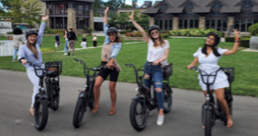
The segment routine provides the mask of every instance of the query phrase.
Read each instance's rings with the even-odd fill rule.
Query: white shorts
[[[216,90],[217,89],[229,87],[229,83],[228,80],[224,80],[224,81],[219,83],[215,83],[211,85],[210,86],[210,90]],[[203,91],[207,91],[207,85],[205,84],[200,80],[199,83]]]

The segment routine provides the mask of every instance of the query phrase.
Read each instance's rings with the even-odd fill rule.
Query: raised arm
[[[144,39],[144,42],[145,40],[148,44],[149,40],[149,37],[146,33],[144,29],[134,20],[134,12],[133,10],[131,15],[129,15],[129,17],[130,19],[133,24],[136,28],[142,35]]]
[[[46,24],[46,20],[48,19],[48,15],[44,16],[42,16],[42,19],[40,27],[38,34],[36,46],[39,46],[40,45],[42,41],[45,28]]]
[[[240,35],[238,30],[234,29],[235,38],[235,42],[232,50],[229,50],[223,53],[223,55],[231,55],[236,53],[239,45],[240,45],[240,40],[239,39]]]
[[[107,34],[108,28],[109,30],[108,23],[108,14],[107,16],[109,8],[110,7],[107,7],[104,12],[104,18],[103,29],[105,37],[104,45],[109,43],[110,41],[109,40],[109,36]]]

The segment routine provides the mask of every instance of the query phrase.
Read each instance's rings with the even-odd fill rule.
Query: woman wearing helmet
[[[163,113],[164,105],[164,94],[162,90],[163,75],[162,72],[162,66],[166,65],[169,52],[169,42],[166,40],[164,40],[160,33],[160,28],[157,26],[150,26],[148,30],[150,37],[148,36],[144,30],[134,19],[134,12],[132,12],[132,13],[129,17],[134,26],[136,27],[138,31],[140,31],[143,36],[145,42],[147,43],[148,47],[147,61],[145,65],[144,86],[146,87],[148,91],[150,91],[151,83],[153,80],[154,82],[155,90],[157,93],[157,99],[159,108],[159,112],[157,120],[157,125],[161,126],[164,122],[164,111]]]
[[[35,68],[27,63],[29,62],[36,65],[40,65],[43,63],[42,59],[42,55],[40,50],[40,46],[43,36],[47,18],[48,20],[48,16],[43,16],[42,19],[39,31],[38,34],[36,31],[32,30],[26,33],[26,37],[27,41],[26,44],[22,45],[19,47],[18,58],[19,60],[26,68],[27,75],[34,87],[33,86],[33,91],[31,107],[30,106],[29,112],[32,116],[34,115],[34,111],[33,107],[35,98],[35,96],[38,92],[39,86],[39,79],[35,74],[34,69]]]
[[[208,34],[208,35],[203,48],[199,48],[193,55],[195,57],[191,64],[186,67],[190,69],[196,65],[199,61],[200,65],[199,68],[206,72],[206,73],[210,73],[217,70],[219,68],[218,63],[217,65],[219,59],[224,55],[230,55],[235,54],[240,43],[239,40],[239,31],[238,31],[234,29],[235,38],[235,42],[236,41],[232,50],[223,49],[219,47],[217,49],[216,47],[220,42],[220,38],[217,34],[212,32]],[[225,87],[229,87],[229,83],[228,82],[227,77],[223,71],[218,71],[216,79],[213,85],[212,84],[210,89],[215,90],[216,96],[220,103],[227,116],[227,127],[232,127],[233,123],[231,115],[230,116],[228,105],[224,97],[224,95]],[[205,84],[202,81],[199,74],[198,79],[199,79],[199,83],[203,91],[204,95],[205,97],[207,93],[206,88],[207,90],[207,88]],[[203,129],[206,126],[202,126]]]
[[[118,78],[119,72],[122,70],[116,60],[116,57],[122,47],[122,44],[120,38],[119,39],[117,28],[113,27],[108,28],[108,20],[107,16],[109,8],[110,7],[107,7],[104,12],[104,20],[103,27],[105,36],[105,40],[104,45],[102,48],[102,52],[101,57],[102,60],[101,65],[102,65],[106,66],[100,70],[99,74],[96,79],[96,81],[94,87],[94,92],[95,106],[92,110],[93,114],[97,112],[99,107],[100,89],[101,86],[108,76],[110,76],[110,80],[109,85],[111,98],[112,106],[110,112],[109,110],[109,115],[114,115],[116,112],[116,108],[115,106],[117,97],[116,92],[116,85]]]

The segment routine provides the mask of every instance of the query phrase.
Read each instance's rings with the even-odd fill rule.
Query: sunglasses
[[[155,31],[151,32],[152,35],[157,34],[160,32],[158,31]]]

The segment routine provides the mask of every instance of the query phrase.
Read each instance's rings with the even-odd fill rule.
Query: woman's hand
[[[153,62],[153,65],[159,65],[161,63],[159,62],[161,61],[157,60]]]
[[[188,71],[189,70],[194,67],[191,63],[190,65],[187,66]]]
[[[112,63],[111,61],[107,63],[106,66],[107,67],[111,69],[112,71],[113,67],[113,61]]]
[[[109,9],[109,7],[106,7],[105,12],[104,10],[104,14],[108,15],[107,14]]]
[[[240,33],[237,29],[233,29],[235,36],[235,38],[239,38],[240,37]]]
[[[133,21],[134,21],[134,11],[132,11],[131,15],[129,15],[130,20]]]
[[[27,64],[27,60],[25,59],[21,59],[21,63],[23,64]]]
[[[47,15],[43,16],[42,17],[42,21],[44,21],[48,20],[49,16]]]

